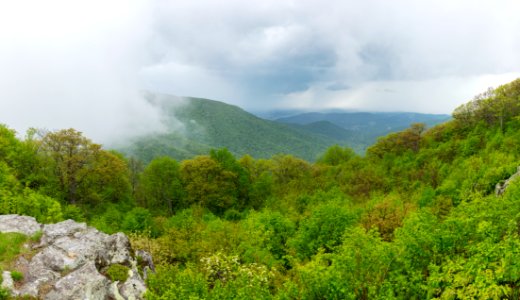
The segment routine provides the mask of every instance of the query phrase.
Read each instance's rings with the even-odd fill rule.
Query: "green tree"
[[[48,172],[48,178],[43,189],[45,193],[61,199],[70,204],[97,205],[104,201],[116,202],[129,200],[130,196],[129,174],[127,164],[119,153],[102,150],[100,145],[94,143],[74,129],[69,129],[46,133],[40,141],[39,153],[44,161]]]
[[[209,156],[198,156],[193,159],[183,161],[181,165],[181,177],[186,193],[186,199],[189,204],[197,204],[210,210],[218,214],[222,214],[225,210],[235,206],[237,204],[238,192],[236,186],[237,174],[231,171],[225,169],[217,162]]]
[[[210,157],[217,162],[224,171],[228,171],[234,174],[235,179],[233,183],[236,191],[237,191],[236,206],[241,209],[250,204],[249,203],[250,176],[247,169],[243,167],[236,159],[231,152],[225,148],[217,150],[212,149],[210,152]]]
[[[168,215],[172,215],[175,209],[183,207],[183,192],[180,177],[180,165],[174,159],[167,157],[160,157],[151,161],[144,170],[141,176],[141,188],[143,192],[142,198],[144,206],[149,208],[154,211],[159,212],[167,212]]]
[[[48,133],[42,138],[40,149],[40,153],[50,159],[52,176],[53,174],[57,180],[59,195],[69,203],[73,204],[77,203],[81,200],[78,194],[78,189],[80,185],[89,173],[98,154],[101,150],[101,146],[93,143],[79,132],[73,129],[67,129]]]
[[[319,163],[328,164],[326,165],[336,166],[351,159],[356,156],[355,152],[350,148],[344,148],[338,145],[330,146],[326,151],[317,161]]]

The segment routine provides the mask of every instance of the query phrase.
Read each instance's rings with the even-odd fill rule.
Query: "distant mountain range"
[[[275,121],[288,124],[300,128],[304,125],[309,131],[317,132],[342,141],[358,152],[362,153],[380,137],[392,132],[400,131],[408,127],[413,123],[424,123],[429,127],[446,121],[450,119],[450,115],[434,114],[426,114],[403,112],[334,112],[327,113],[318,112],[296,114],[291,116],[276,119]]]
[[[296,111],[289,111],[282,113],[273,112],[273,115],[284,115],[285,117],[274,120],[266,120],[245,111],[239,107],[212,100],[196,98],[184,98],[161,94],[146,93],[146,98],[153,105],[160,109],[166,129],[162,132],[136,137],[114,148],[130,155],[135,156],[146,162],[158,156],[167,155],[180,160],[190,158],[196,155],[208,153],[211,148],[227,148],[238,157],[248,154],[256,158],[267,158],[280,153],[291,154],[312,161],[332,145],[337,144],[350,147],[360,153],[379,136],[408,127],[411,123],[422,122],[432,125],[446,120],[450,117],[446,115],[429,115],[410,113],[351,113],[347,112],[321,113],[300,113]]]

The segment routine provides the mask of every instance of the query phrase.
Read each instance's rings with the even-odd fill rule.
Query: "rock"
[[[511,176],[506,180],[502,183],[497,183],[495,187],[495,195],[498,196],[503,195],[510,183],[515,179],[520,176],[520,166],[517,167],[517,172]]]
[[[133,271],[129,271],[131,272],[131,274],[127,280],[123,283],[121,288],[119,289],[124,299],[134,299],[135,295],[142,295],[146,291],[146,287],[140,277],[139,274]]]
[[[135,254],[138,264],[142,267],[143,271],[143,279],[145,279],[146,280],[148,276],[147,275],[149,270],[155,273],[155,268],[151,254],[143,250],[136,250]]]
[[[82,232],[88,229],[85,223],[77,223],[72,220],[69,220],[54,224],[43,225],[43,234],[41,240],[41,245],[45,245],[52,244],[57,238],[61,238],[71,236],[75,233]]]
[[[108,256],[110,264],[116,264],[116,263],[124,265],[131,267],[131,255],[129,250],[131,249],[129,240],[127,236],[122,233],[116,233],[108,238],[106,243],[109,250]]]
[[[5,233],[14,232],[23,234],[28,236],[32,236],[41,230],[41,225],[33,217],[14,215],[0,215],[0,232]]]
[[[107,299],[109,294],[110,280],[98,272],[94,263],[93,262],[89,262],[80,268],[59,279],[53,286],[53,289],[44,296],[43,299],[48,300],[75,299],[90,299],[94,300],[99,299]]]
[[[24,281],[17,285],[9,284],[10,272],[4,272],[5,282],[13,296],[28,296],[50,300],[57,299],[143,299],[143,295],[146,290],[144,280],[139,271],[145,274],[148,269],[154,269],[151,256],[143,251],[135,251],[146,259],[140,258],[138,262],[131,247],[128,237],[122,233],[108,235],[88,226],[84,223],[79,223],[69,220],[55,224],[41,225],[36,222],[34,218],[14,215],[0,216],[0,232],[18,232],[32,235],[41,230],[42,234],[39,244],[33,246],[34,254],[31,258],[20,257],[14,264],[17,270],[24,273]],[[124,282],[112,282],[103,274],[111,264],[121,264],[130,268],[130,277]]]
[[[3,271],[2,274],[2,281],[1,288],[7,289],[9,291],[13,293],[15,289],[14,288],[14,282],[9,271]],[[16,295],[17,294],[13,295],[16,296]]]

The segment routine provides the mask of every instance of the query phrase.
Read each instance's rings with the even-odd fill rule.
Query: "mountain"
[[[305,124],[288,124],[292,126],[292,127],[301,129],[307,131],[322,135],[337,140],[341,141],[345,141],[353,138],[355,132],[345,129],[331,122],[327,121],[318,121],[313,123]]]
[[[275,121],[288,124],[314,132],[328,132],[331,137],[341,140],[343,144],[348,145],[359,153],[363,153],[369,145],[371,145],[380,137],[392,132],[400,131],[408,127],[413,123],[424,123],[429,127],[446,121],[450,119],[450,115],[436,114],[427,114],[403,112],[390,112],[392,113],[378,112],[312,112],[308,113],[302,113],[286,117],[276,119]],[[338,128],[342,129],[345,131],[340,133]],[[271,114],[276,116],[276,113]],[[335,126],[333,129],[331,125]]]
[[[295,126],[262,119],[251,114],[238,107],[217,101],[197,98],[184,98],[168,95],[147,93],[145,98],[162,112],[163,121],[167,126],[166,131],[135,138],[124,145],[119,145],[117,149],[127,154],[134,155],[145,161],[149,161],[157,156],[166,155],[179,159],[187,159],[199,154],[205,154],[212,148],[226,148],[239,157],[248,154],[258,158],[267,158],[280,153],[288,153],[309,160],[315,160],[318,155],[324,152],[326,148],[341,141],[329,135],[311,131],[305,126]]]
[[[135,156],[146,162],[158,156],[169,156],[180,160],[207,153],[213,148],[226,148],[238,157],[248,154],[256,158],[267,158],[280,153],[291,154],[312,162],[330,146],[336,144],[350,147],[361,154],[380,136],[407,128],[411,123],[422,122],[431,125],[447,120],[449,115],[431,115],[412,113],[370,113],[350,112],[302,113],[296,110],[275,112],[270,115],[291,115],[273,120],[267,120],[254,115],[238,107],[213,100],[148,93],[144,94],[148,102],[160,110],[166,130],[152,134],[137,137],[115,148],[129,155]]]

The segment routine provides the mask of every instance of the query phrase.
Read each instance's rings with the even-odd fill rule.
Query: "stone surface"
[[[14,287],[14,282],[9,271],[3,271],[2,274],[2,282],[1,287],[8,290],[12,292],[15,290]]]
[[[506,190],[509,185],[512,181],[520,176],[520,166],[518,167],[517,168],[517,172],[514,174],[509,178],[502,183],[497,183],[495,187],[495,195],[498,196],[502,195]]]
[[[80,268],[59,279],[53,286],[52,290],[45,295],[42,299],[49,300],[74,299],[107,299],[109,294],[110,280],[98,272],[94,263],[92,262],[88,262]]]
[[[146,288],[144,281],[139,272],[143,274],[154,269],[151,256],[145,251],[135,251],[147,259],[140,259],[139,264],[133,253],[128,237],[122,233],[108,235],[88,226],[84,223],[79,223],[69,220],[55,224],[45,225],[38,224],[33,218],[14,215],[0,216],[0,232],[18,232],[31,235],[41,230],[42,234],[40,242],[32,246],[34,254],[29,258],[21,257],[13,264],[17,270],[24,273],[24,281],[16,285],[10,284],[10,272],[4,272],[5,283],[13,296],[22,296],[26,295],[38,298],[51,300],[58,299],[142,299]],[[130,277],[124,282],[112,282],[103,274],[109,266],[116,263],[130,267]]]
[[[23,216],[15,215],[0,215],[0,232],[6,233],[11,232],[21,233],[28,236],[32,236],[41,230],[41,225],[32,217]]]

